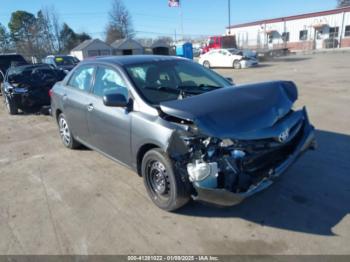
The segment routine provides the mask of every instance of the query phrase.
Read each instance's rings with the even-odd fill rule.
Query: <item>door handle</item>
[[[94,108],[93,104],[90,104],[87,106],[87,110],[90,112],[94,110]]]

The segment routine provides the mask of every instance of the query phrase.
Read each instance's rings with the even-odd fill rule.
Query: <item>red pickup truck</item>
[[[236,41],[235,36],[213,36],[209,37],[206,45],[203,49],[203,53],[207,53],[209,51],[213,49],[217,49],[236,48]]]

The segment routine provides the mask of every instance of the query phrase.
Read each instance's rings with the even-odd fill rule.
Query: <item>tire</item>
[[[142,174],[147,193],[155,205],[164,210],[169,211],[173,211],[185,205],[190,199],[190,194],[191,186],[188,178],[184,179],[179,175],[175,173],[172,162],[169,158],[166,153],[159,149],[152,149],[146,153],[142,161]]]
[[[209,61],[205,60],[203,63],[203,66],[209,69],[211,68],[211,66]]]
[[[65,118],[64,114],[61,113],[58,118],[59,133],[63,144],[66,148],[73,149],[75,149],[80,148],[81,144],[77,141],[74,138],[69,128],[68,123]]]
[[[233,68],[236,69],[241,69],[241,65],[239,60],[235,60],[233,63]]]
[[[18,114],[18,109],[15,103],[12,98],[11,99],[8,95],[4,94],[4,98],[5,106],[7,110],[10,115],[14,115]]]

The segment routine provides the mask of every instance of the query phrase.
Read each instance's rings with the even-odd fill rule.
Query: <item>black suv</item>
[[[17,54],[1,54],[0,57],[0,94],[2,93],[3,89],[3,82],[7,71],[11,66],[24,65],[28,64],[26,60],[21,55]]]

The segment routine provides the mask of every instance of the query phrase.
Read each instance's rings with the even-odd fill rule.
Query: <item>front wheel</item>
[[[16,105],[14,100],[12,98],[5,94],[4,97],[5,105],[7,110],[10,115],[14,115],[18,114],[18,109]]]
[[[145,186],[148,194],[154,203],[160,208],[167,211],[173,211],[185,205],[190,199],[190,183],[187,178],[183,178],[174,172],[173,165],[167,154],[159,149],[152,149],[146,153],[142,161],[142,174]]]
[[[241,65],[240,61],[236,60],[233,62],[233,68],[236,69],[241,69]]]

